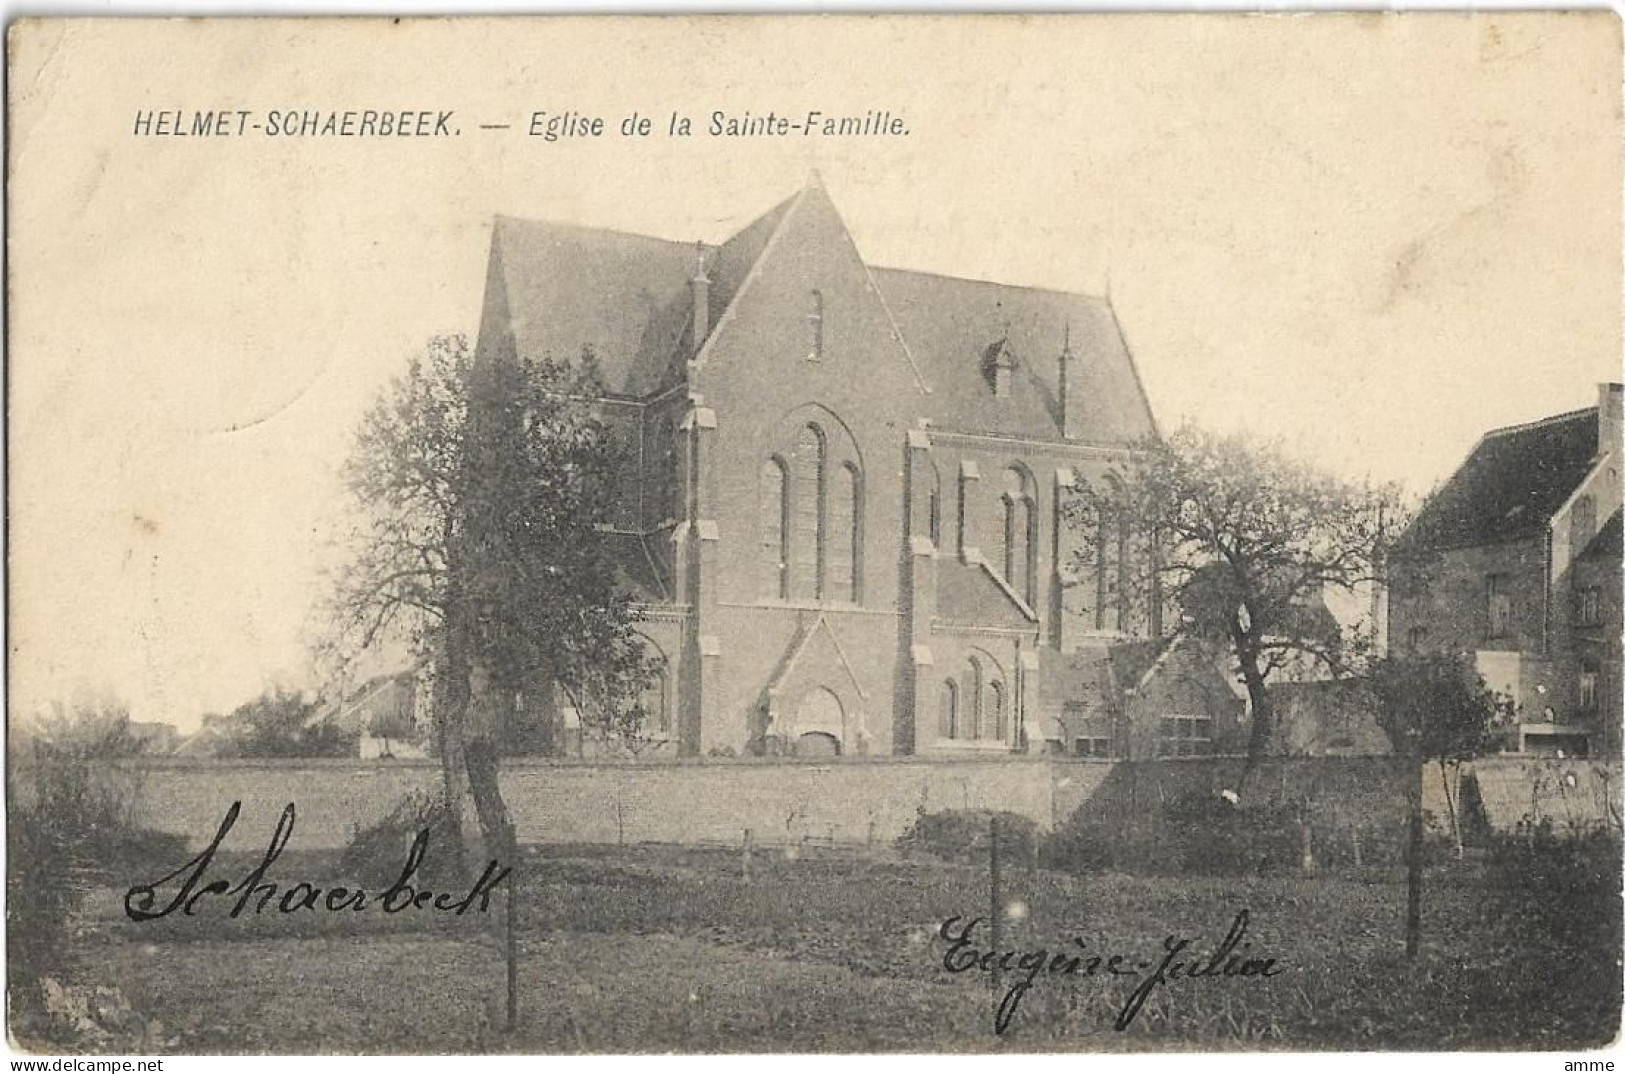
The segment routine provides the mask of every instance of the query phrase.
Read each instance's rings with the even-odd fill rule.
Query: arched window
[[[824,348],[824,298],[820,290],[814,289],[811,293],[811,303],[808,315],[809,337],[809,348],[807,356],[809,360],[822,360]]]
[[[927,521],[929,538],[936,549],[941,547],[941,480],[940,471],[934,462],[930,462],[927,477],[929,482],[927,508]]]
[[[1125,563],[1129,541],[1129,525],[1126,516],[1114,519],[1109,516],[1099,520],[1095,534],[1096,586],[1096,628],[1100,630],[1121,630],[1125,621],[1124,604],[1126,598]],[[1110,498],[1115,499],[1122,488],[1116,481],[1108,478],[1111,487]]]
[[[647,729],[662,735],[669,734],[672,729],[668,700],[668,672],[663,660],[645,687],[641,701],[641,705],[644,711]]]
[[[789,595],[789,521],[788,476],[784,462],[776,456],[763,461],[759,479],[759,555],[762,568],[762,593],[770,598],[787,599]]]
[[[1007,741],[1008,728],[1004,684],[998,681],[992,681],[988,687],[988,720],[992,737],[1000,741]]]
[[[1003,538],[1005,579],[1030,607],[1035,599],[1036,581],[1034,547],[1036,543],[1036,510],[1031,479],[1023,469],[1012,467],[1005,472],[1005,487],[1002,497],[1004,516]]]
[[[948,740],[956,739],[958,730],[958,686],[952,678],[944,681],[941,693],[939,720],[939,737]]]
[[[830,505],[829,530],[831,537],[828,552],[829,594],[832,600],[856,603],[860,598],[862,487],[862,478],[855,464],[848,461],[840,466]]]
[[[661,506],[661,517],[656,521],[664,521],[679,518],[682,514],[678,435],[671,418],[666,416],[659,424],[659,441],[657,445],[660,460],[659,479],[662,483]]]
[[[794,578],[792,590],[797,596],[818,600],[824,598],[827,558],[827,493],[826,440],[821,428],[809,423],[802,428],[796,444],[792,468],[795,476],[793,499],[793,520]]]
[[[1594,500],[1589,494],[1578,498],[1571,509],[1570,520],[1570,556],[1577,555],[1584,551],[1596,532],[1596,509]]]
[[[973,739],[982,739],[985,730],[983,723],[983,711],[984,677],[981,662],[973,656],[970,660],[970,673],[968,685],[969,717],[966,737]]]

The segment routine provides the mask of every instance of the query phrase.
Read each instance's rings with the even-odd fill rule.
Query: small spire
[[[701,240],[695,242],[694,280],[706,280],[706,244]]]
[[[824,184],[820,170],[816,167],[809,168],[805,185],[809,188],[816,189],[824,189]]]
[[[1064,323],[1063,336],[1063,349],[1061,357],[1064,359],[1071,359],[1073,356],[1070,346],[1070,320],[1068,317]]]

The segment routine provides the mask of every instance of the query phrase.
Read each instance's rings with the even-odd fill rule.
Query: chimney
[[[690,281],[692,300],[692,357],[697,357],[707,338],[709,331],[709,279],[706,274],[705,261],[705,247],[703,242],[696,242],[695,274]]]
[[[1622,435],[1625,435],[1625,420],[1622,416],[1622,394],[1625,390],[1625,386],[1619,383],[1601,382],[1598,386],[1598,437],[1597,454],[1598,458],[1611,454],[1618,454],[1621,449]]]
[[[1073,357],[1070,347],[1070,321],[1065,325],[1063,349],[1059,357],[1057,390],[1058,404],[1058,422],[1061,435],[1065,438],[1069,436],[1069,372]]]

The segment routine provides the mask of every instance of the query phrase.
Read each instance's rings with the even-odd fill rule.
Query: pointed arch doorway
[[[794,726],[797,734],[794,745],[795,756],[820,757],[840,756],[842,752],[842,736],[844,721],[844,711],[839,699],[830,689],[821,686],[810,689],[797,703]]]

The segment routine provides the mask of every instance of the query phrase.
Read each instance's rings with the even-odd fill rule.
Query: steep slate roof
[[[942,428],[1059,439],[1058,358],[1069,340],[1072,353],[1068,426],[1078,442],[1124,444],[1154,432],[1149,406],[1109,304],[1101,298],[895,269],[871,269],[872,278],[931,394],[916,403]],[[642,397],[668,386],[682,374],[682,360],[693,352],[689,283],[696,265],[697,245],[602,229],[498,216],[495,223],[480,339],[481,349],[510,347],[521,356],[575,358],[587,343],[597,356],[610,392]],[[809,187],[772,208],[718,247],[704,248],[713,331],[795,202],[819,188]],[[1016,359],[1010,397],[996,398],[983,368],[985,354],[999,344]]]
[[[498,216],[494,228],[481,340],[488,347],[502,337],[505,320],[516,352],[528,357],[576,358],[584,344],[592,345],[610,392],[641,397],[671,384],[674,364],[691,353],[692,309],[689,286],[701,248],[692,244],[597,228]],[[767,212],[719,247],[703,249],[709,286],[710,323],[714,328],[793,200],[789,199]]]
[[[1069,339],[1073,358],[1069,373],[1070,412],[1067,423],[1076,441],[1122,445],[1154,433],[1149,406],[1109,304],[1103,298],[894,269],[874,269],[871,273],[932,393],[924,405],[937,425],[949,429],[1056,438],[1061,435],[1057,389],[1059,357]],[[990,348],[1002,342],[1017,360],[1010,397],[996,398],[984,371],[984,359]]]
[[[1598,437],[1597,408],[1591,407],[1528,424],[1493,430],[1485,435],[1455,474],[1430,498],[1407,535],[1436,548],[1463,547],[1511,540],[1539,533],[1589,473],[1596,453]]]

